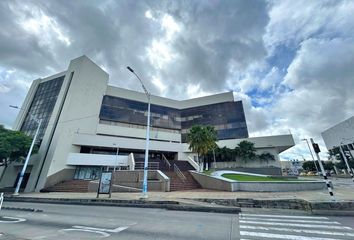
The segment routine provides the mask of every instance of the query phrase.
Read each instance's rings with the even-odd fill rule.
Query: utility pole
[[[327,177],[326,173],[323,166],[318,153],[320,152],[320,149],[317,143],[314,143],[313,139],[311,137],[310,139],[311,143],[313,147],[313,149],[315,153],[318,160],[319,165],[321,169],[323,177],[326,183],[328,191],[332,201],[336,201],[335,200],[334,194],[332,188],[330,184],[330,182]]]
[[[38,124],[35,135],[32,141],[30,148],[26,157],[25,162],[21,171],[20,174],[15,191],[14,190],[13,196],[18,196],[19,194],[20,187],[26,170],[31,154],[37,138],[42,122],[42,119],[38,119],[33,115],[30,112],[30,115],[37,124]],[[24,109],[18,108],[20,107],[10,105],[10,107],[22,110]]]

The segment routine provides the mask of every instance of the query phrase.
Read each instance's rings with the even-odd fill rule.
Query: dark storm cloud
[[[265,3],[261,1],[206,1],[202,2],[198,1],[176,1],[165,7],[168,13],[172,15],[176,20],[182,24],[184,30],[174,42],[173,47],[179,56],[179,60],[174,62],[165,69],[162,70],[163,79],[171,79],[171,82],[182,81],[185,83],[200,83],[203,90],[212,91],[219,91],[225,87],[225,81],[228,75],[228,70],[231,64],[235,65],[237,69],[241,71],[245,69],[247,65],[264,57],[266,53],[263,43],[262,37],[265,27],[268,22],[267,7]]]

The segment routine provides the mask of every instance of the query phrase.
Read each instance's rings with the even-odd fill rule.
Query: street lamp
[[[113,146],[117,146],[116,155],[114,169],[114,173],[116,171],[116,167],[118,164],[118,156],[119,148],[118,144],[114,143]]]
[[[36,132],[31,144],[30,148],[26,157],[26,159],[20,174],[15,191],[13,194],[13,196],[17,196],[19,195],[19,191],[23,178],[25,172],[31,155],[33,148],[39,132],[40,126],[41,128],[42,119],[40,119],[36,118],[33,114],[30,113],[31,118],[38,124]],[[8,105],[12,108],[23,110],[24,109],[17,107],[19,106]]]
[[[307,144],[312,157],[316,170],[317,173],[319,173],[318,166],[317,168],[316,162],[313,155],[309,144],[307,139],[301,139],[302,141],[306,141]]]
[[[128,66],[127,65],[127,69],[135,75],[140,82],[143,89],[147,97],[148,103],[148,111],[147,122],[146,141],[145,157],[144,164],[144,172],[143,185],[142,194],[143,192],[142,198],[146,198],[148,197],[147,192],[147,184],[148,164],[149,146],[150,126],[150,101],[151,95],[147,90],[142,81],[139,77],[134,71],[133,69]]]

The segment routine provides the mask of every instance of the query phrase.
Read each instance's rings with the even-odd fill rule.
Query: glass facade
[[[236,102],[226,102],[213,104],[185,109],[181,110],[182,142],[186,142],[187,135],[188,131],[192,126],[197,125],[209,125],[214,126],[217,133],[218,140],[238,138],[248,138],[248,132],[244,113],[243,106],[241,100]]]
[[[147,116],[147,111],[148,105],[147,103],[130,100],[106,95],[103,99],[100,114],[100,119],[103,120],[113,121],[131,124],[146,126]],[[156,127],[168,129],[174,129],[181,130],[180,111],[177,109],[151,104],[151,110],[150,108],[151,118],[151,126]]]
[[[151,104],[151,126],[156,128],[170,130],[175,130],[182,133],[182,142],[186,142],[186,137],[189,129],[194,125],[209,125],[213,126],[217,132],[217,136],[219,140],[225,139],[242,138],[248,138],[248,133],[242,102],[238,101],[236,102],[226,102],[190,108],[180,110],[153,104]],[[116,97],[106,95],[103,99],[100,114],[100,123],[106,124],[116,122],[129,124],[133,126],[146,126],[147,116],[147,103]],[[109,124],[112,125],[119,125],[117,124]]]
[[[29,135],[33,137],[35,133],[38,126],[38,123],[32,119],[31,114],[38,119],[42,119],[42,124],[38,136],[38,140],[42,139],[49,122],[50,118],[58,96],[60,90],[65,76],[61,76],[52,80],[47,81],[39,84],[25,119],[21,127],[21,131],[22,131]]]

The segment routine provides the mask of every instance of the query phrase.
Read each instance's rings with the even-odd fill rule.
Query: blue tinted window
[[[219,140],[225,139],[242,138],[248,138],[248,132],[243,108],[241,100],[236,102],[226,102],[191,108],[181,110],[152,104],[151,107],[151,126],[161,128],[182,130],[182,142],[186,142],[187,131],[194,125],[210,125],[215,127],[217,134]],[[146,126],[147,116],[147,103],[120,98],[106,95],[103,99],[100,114],[100,119],[105,120],[142,125]]]
[[[63,82],[65,76],[61,76],[52,80],[47,81],[39,84],[35,94],[28,112],[23,123],[22,122],[21,131],[22,131],[33,137],[36,131],[38,124],[32,119],[31,114],[38,119],[42,119],[42,124],[38,136],[38,140],[42,139],[49,122],[55,103]]]

